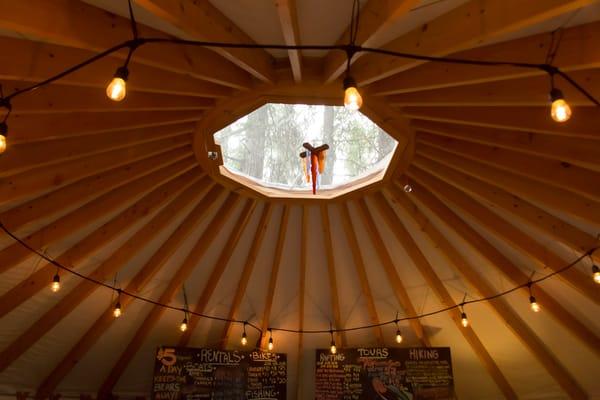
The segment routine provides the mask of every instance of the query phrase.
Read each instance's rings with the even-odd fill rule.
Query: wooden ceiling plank
[[[3,12],[0,18],[0,28],[16,33],[31,40],[99,52],[132,38],[130,22],[127,18],[120,17],[93,6],[77,0],[58,0],[51,2],[40,0],[33,0],[26,2],[15,2],[7,0],[2,3]],[[237,88],[248,88],[250,84],[247,74],[213,52],[198,47],[188,48],[181,46],[158,46],[149,44],[141,47],[134,54],[135,62],[209,81]],[[138,24],[139,36],[169,38],[164,33]],[[122,51],[113,55],[123,59],[127,56],[127,51]],[[115,71],[107,71],[108,75]]]
[[[234,226],[233,230],[230,234],[210,275],[206,282],[202,292],[193,311],[197,314],[203,314],[208,303],[226,267],[241,236],[249,222],[257,203],[253,200],[247,200],[245,205]],[[185,347],[188,343],[200,319],[192,314],[188,322],[188,329],[182,333],[178,345]]]
[[[299,301],[298,316],[298,328],[301,332],[304,328],[305,299],[306,287],[306,271],[308,263],[308,212],[305,206],[301,206],[301,221],[300,244],[300,261],[298,281],[299,285],[298,290]],[[299,381],[304,375],[304,338],[303,334],[298,334],[298,339],[297,376]],[[303,399],[304,389],[302,384],[297,384],[297,399]]]
[[[212,208],[224,191],[219,187],[214,185],[208,192],[210,185],[210,180],[200,181],[197,185],[206,186],[207,192],[204,196],[164,243],[157,250],[126,286],[125,291],[129,293],[141,294],[145,287],[158,271],[166,265],[170,258],[180,247],[185,240],[192,234],[194,229],[201,220]],[[38,387],[35,397],[42,398],[48,398],[64,378],[78,363],[112,324],[115,319],[112,313],[113,309],[111,304],[63,358],[46,377]],[[124,296],[121,302],[125,310],[134,299],[128,296]],[[140,345],[143,340],[138,344],[132,340],[124,352],[131,352],[130,348]],[[170,303],[171,298],[163,302],[163,295],[158,302],[165,304]],[[152,329],[153,325],[143,333],[148,334]],[[137,337],[140,329],[134,336]]]
[[[407,317],[415,317],[417,314],[410,298],[402,282],[390,255],[377,228],[374,220],[364,199],[359,199],[357,203],[360,217],[364,227],[369,236],[379,258],[386,273],[387,278],[399,304],[403,309]],[[430,341],[419,320],[417,319],[411,319],[409,323],[417,338],[421,344],[427,347],[431,346]]]
[[[157,172],[140,178],[135,181],[118,187],[97,198],[28,235],[22,239],[36,248],[44,248],[59,242],[88,224],[101,218],[109,213],[126,207],[131,202],[152,190],[157,190],[156,187],[183,174],[193,177],[203,175],[195,168],[194,159],[190,157]],[[18,243],[14,243],[0,251],[0,256],[3,261],[0,265],[0,272],[7,271],[32,256],[31,252]]]
[[[69,161],[47,168],[43,166],[38,168],[2,178],[0,182],[0,205],[5,207],[16,204],[21,201],[40,196],[44,194],[58,189],[78,180],[91,176],[101,171],[132,162],[156,154],[161,153],[168,149],[178,148],[190,144],[190,135],[185,135],[178,136],[144,144],[131,148],[118,149],[106,153],[93,155],[80,159]]]
[[[168,285],[157,301],[162,304],[170,304],[177,293],[182,287],[187,279],[196,267],[230,216],[240,198],[234,194],[230,194],[216,214],[212,221],[204,231],[177,271],[170,280]],[[153,306],[141,325],[137,329],[134,335],[106,377],[98,392],[98,397],[103,398],[110,395],[113,389],[148,336],[166,310],[159,306]],[[142,290],[141,281],[148,281],[140,274],[140,282],[134,282],[138,287],[132,287],[137,291]],[[205,214],[201,209],[206,208],[206,204],[202,207],[198,207],[198,212],[203,214],[199,218]],[[191,227],[197,225],[197,220]]]
[[[492,301],[487,302],[496,312],[505,324],[530,351],[553,378],[572,399],[587,399],[587,394],[575,379],[531,328],[519,316],[503,298],[498,298]],[[440,248],[440,253],[444,255],[447,261],[484,297],[489,297],[498,293],[493,287],[472,265],[446,238],[433,224],[429,223],[425,217],[421,217],[421,227],[436,246]],[[432,199],[442,207],[445,207],[440,200],[436,198],[424,188],[419,185],[413,192],[420,202],[426,196]]]
[[[323,232],[324,248],[326,255],[326,262],[329,280],[329,291],[333,321],[331,321],[333,329],[341,329],[344,327],[342,323],[339,299],[339,294],[335,266],[335,260],[331,230],[331,226],[328,208],[324,203],[320,205],[321,224],[322,232]],[[339,339],[335,342],[342,348],[346,346],[347,342],[346,333],[343,331],[336,334]]]
[[[148,195],[154,200],[146,209],[157,208],[166,204],[158,213],[102,263],[88,276],[99,281],[105,281],[109,280],[154,237],[175,218],[182,213],[189,204],[197,200],[203,191],[202,187],[193,184],[198,182],[198,173],[191,177],[189,173],[172,180]],[[16,338],[0,355],[0,371],[3,371],[24,353],[48,331],[59,323],[98,288],[96,284],[86,280],[81,282],[73,289],[62,297],[56,304]],[[137,219],[145,213],[145,209],[139,209],[131,217]]]
[[[244,296],[246,292],[247,286],[251,276],[264,240],[268,226],[269,221],[273,210],[273,204],[269,202],[264,205],[256,230],[253,236],[252,244],[248,254],[244,261],[244,265],[235,291],[227,318],[228,320],[238,319],[237,315]],[[222,348],[226,348],[231,332],[233,325],[231,321],[226,321],[223,328],[220,338]]]
[[[385,49],[399,52],[443,56],[462,50],[477,46],[503,36],[592,4],[596,0],[538,0],[525,3],[519,0],[487,1],[472,0],[384,45]],[[353,76],[361,86],[369,84],[422,64],[422,61],[386,56],[365,56],[354,65]]]
[[[370,319],[370,323],[374,325],[378,325],[380,322],[372,293],[368,279],[364,260],[360,250],[359,242],[354,229],[348,207],[346,203],[340,203],[338,206],[341,215],[343,228],[345,232],[352,255],[357,274],[361,287],[363,295],[366,301]],[[377,326],[373,330],[378,346],[385,346],[385,342],[383,333],[381,327]]]
[[[415,241],[396,213],[388,203],[382,192],[379,192],[373,196],[377,208],[387,225],[411,259],[422,275],[426,280],[444,307],[456,307],[448,312],[449,316],[455,324],[492,378],[498,387],[507,399],[518,399],[517,395],[508,381],[471,326],[463,327],[462,324],[461,312],[458,308],[456,303]]]
[[[449,123],[415,120],[410,125],[418,132],[426,132],[445,137],[507,149],[525,154],[563,161],[589,169],[600,172],[600,160],[597,155],[600,154],[600,141],[584,139],[573,140],[567,137],[540,134],[531,132],[525,133],[518,131],[488,128],[484,129],[474,126],[447,124]]]
[[[152,129],[156,127],[181,123],[195,123],[202,118],[202,111],[171,111],[151,112],[144,111],[140,112],[130,112],[124,113],[120,112],[107,114],[102,112],[77,113],[65,114],[11,115],[9,125],[11,140],[11,144],[31,143],[37,141],[44,141],[56,139],[63,139],[69,137],[85,136],[105,132],[111,132],[143,128]],[[51,131],[47,127],[52,127]]]
[[[112,240],[120,233],[131,227],[136,221],[134,217],[139,209],[147,206],[149,195],[146,195],[92,232],[83,237],[62,253],[54,258],[63,265],[72,265],[75,270],[79,263],[83,262]],[[57,270],[53,264],[43,263],[36,271],[1,296],[2,302],[0,306],[0,318],[10,312],[37,293],[46,288]],[[56,222],[58,225],[83,215],[89,216],[87,222],[92,221],[96,215],[76,211]],[[50,242],[54,242],[64,237],[65,233],[61,232],[57,236],[53,237]],[[208,187],[212,181],[206,177],[200,182]],[[31,235],[32,238],[42,237],[43,230]],[[21,258],[28,256],[20,250],[18,254]],[[156,184],[162,183],[165,179],[156,178]],[[16,250],[16,246],[12,245],[7,249]],[[137,181],[130,185],[139,186]],[[149,186],[148,191],[154,188]],[[149,180],[145,180],[146,186]],[[77,229],[78,225],[72,228]]]
[[[253,44],[253,40],[208,1],[174,0],[135,0],[136,4],[182,31],[188,38],[205,41],[232,43],[242,43]],[[263,50],[214,48],[212,50],[264,82],[274,82],[274,62],[273,57]]]
[[[375,95],[389,95],[415,92],[426,90],[455,87],[536,76],[547,76],[544,71],[509,67],[499,67],[489,68],[478,66],[436,63],[427,63],[413,69],[376,82],[368,87],[368,93]],[[561,30],[562,44],[557,53],[553,63],[564,71],[569,72],[600,67],[600,54],[595,50],[600,44],[600,22],[589,23]],[[540,34],[526,37],[467,50],[451,55],[458,58],[486,60],[517,60],[521,62],[538,63],[546,58],[552,39],[552,35],[547,32]]]
[[[413,162],[431,160],[438,165],[445,165],[459,170],[469,174],[475,174],[500,187],[536,204],[545,205],[553,210],[559,211],[579,220],[600,227],[600,203],[590,198],[585,198],[566,188],[560,188],[552,187],[535,179],[526,178],[510,172],[489,167],[484,164],[469,160],[456,155],[425,146],[417,146],[418,150]],[[597,178],[588,182],[600,182]]]
[[[101,196],[117,187],[127,185],[139,178],[150,174],[190,157],[189,148],[183,147],[150,156],[134,162],[99,172],[89,177],[72,183],[57,190],[4,211],[0,213],[0,221],[9,229],[20,234],[21,230],[30,232],[32,228],[47,221],[55,219],[57,215],[64,215],[70,211],[74,210],[93,199]]]
[[[9,151],[2,154],[0,176],[10,176],[40,167],[47,167],[102,153],[107,154],[111,151],[126,148],[132,149],[140,145],[168,138],[184,135],[190,137],[194,130],[194,125],[189,123],[167,125],[151,129],[142,128],[126,131],[93,135],[82,137],[75,137],[43,142],[35,142],[21,145],[17,144],[11,146]]]
[[[357,30],[357,45],[365,47],[378,47],[383,44],[380,36],[389,29],[410,12],[411,8],[420,2],[417,0],[369,0],[362,8],[360,12],[360,19]],[[324,80],[328,83],[338,78],[344,73],[347,63],[347,55],[343,52],[334,50],[327,53],[324,63]],[[340,45],[346,45],[350,43],[350,28],[349,26],[335,44]],[[352,62],[355,62],[364,53],[358,53],[354,55]]]
[[[260,340],[260,348],[265,349],[268,341],[267,330],[269,328],[272,306],[275,295],[276,286],[279,273],[288,226],[290,206],[283,204],[279,225],[279,230],[273,260],[265,302],[261,323],[261,327],[263,334]]]
[[[407,107],[401,109],[404,116],[412,119],[442,122],[488,128],[495,128],[528,133],[537,133],[567,137],[575,139],[583,139],[600,140],[600,114],[597,107],[579,107],[574,110],[572,118],[565,123],[559,124],[552,120],[550,114],[550,107],[544,107],[416,107]]]
[[[286,45],[294,46],[300,44],[300,36],[297,15],[296,0],[275,0],[275,5],[277,9],[280,24],[284,39]],[[294,81],[298,83],[302,80],[302,56],[299,50],[288,50],[288,56]]]
[[[522,253],[527,255],[535,262],[537,269],[546,267],[554,271],[560,270],[567,262],[516,227],[509,223],[503,218],[440,179],[436,177],[426,164],[418,163],[409,172],[410,176],[426,186],[435,193],[463,210],[470,215],[488,230]],[[581,271],[576,269],[570,269],[559,274],[559,278],[596,303],[600,303],[600,299],[597,295],[597,289],[593,281]]]
[[[457,156],[453,159],[465,158],[476,163],[456,166],[463,170],[475,166],[479,167],[480,163],[491,166],[483,170],[475,169],[469,169],[475,173],[495,175],[500,170],[509,172],[505,179],[512,179],[512,174],[577,194],[593,201],[600,202],[600,185],[594,185],[590,182],[600,182],[600,173],[576,166],[557,160],[551,160],[498,148],[494,146],[482,145],[449,138],[444,138],[432,134],[420,133],[418,137],[418,143],[417,148],[427,155],[435,157],[447,152]]]

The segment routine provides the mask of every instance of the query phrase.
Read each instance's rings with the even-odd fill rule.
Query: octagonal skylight
[[[309,143],[315,147],[328,143],[325,167],[320,178],[318,191],[322,193],[343,187],[348,188],[355,182],[373,181],[383,176],[398,144],[393,138],[360,112],[347,110],[343,107],[316,105],[282,104],[268,103],[214,134],[215,142],[221,146],[224,172],[230,172],[241,177],[244,182],[250,182],[267,188],[295,193],[310,192],[311,184],[307,182],[300,153],[304,151],[303,143]]]

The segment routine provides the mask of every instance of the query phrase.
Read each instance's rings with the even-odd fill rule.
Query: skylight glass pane
[[[397,142],[360,112],[348,111],[344,107],[309,105],[267,104],[231,124],[214,135],[216,141],[221,147],[225,167],[232,172],[252,179],[267,186],[290,190],[306,190],[310,187],[305,178],[301,159],[299,155],[304,149],[301,145],[306,141],[315,147],[325,143],[331,148],[327,151],[326,166],[320,181],[320,189],[332,189],[350,182],[385,170],[394,152]]]

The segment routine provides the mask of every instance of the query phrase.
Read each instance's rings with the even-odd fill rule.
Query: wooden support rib
[[[421,144],[413,161],[423,164],[428,163],[443,164],[470,174],[479,169],[478,173],[490,182],[532,202],[543,205],[566,214],[583,222],[593,224],[600,227],[600,203],[592,199],[583,197],[572,191],[560,188],[552,187],[537,180],[523,177],[512,173],[487,166],[481,163],[468,160],[450,153],[433,148],[427,148]],[[589,182],[600,182],[597,179]]]
[[[289,214],[290,210],[288,205],[283,205],[279,225],[279,229],[270,277],[266,296],[261,325],[262,325],[262,332],[266,333],[269,326],[271,311],[281,262],[288,226]],[[268,338],[265,334],[262,334],[260,348],[266,348],[267,344]]]
[[[184,210],[189,203],[195,201],[202,192],[198,186],[192,185],[197,182],[197,177],[186,174],[153,191],[148,197],[153,199],[152,206],[148,205],[146,209],[150,212],[151,206],[157,208],[162,205],[169,203],[134,235],[129,239],[105,261],[88,276],[99,281],[105,281],[109,279],[171,221]],[[29,327],[0,354],[0,371],[3,371],[17,359],[44,335],[48,331],[54,327],[97,289],[97,285],[88,281],[82,281],[56,304]],[[144,209],[139,209],[133,218],[139,218],[139,215],[144,215]]]
[[[570,373],[552,353],[529,326],[522,320],[503,298],[498,298],[488,303],[504,321],[506,326],[515,334],[523,344],[535,357],[567,394],[574,399],[586,399],[587,395]],[[498,293],[473,267],[470,262],[455,249],[440,231],[425,219],[421,218],[424,223],[420,224],[422,228],[439,248],[450,264],[466,278],[479,292],[482,297],[489,297]],[[413,192],[420,202],[426,196],[438,203],[442,207],[446,207],[422,186],[418,185]],[[414,212],[416,208],[410,208]]]
[[[128,284],[125,290],[126,292],[140,294],[146,285],[168,261],[172,254],[176,252],[208,211],[210,211],[223,191],[220,187],[213,187],[185,218],[183,221]],[[38,387],[36,397],[41,398],[48,397],[67,374],[71,371],[112,324],[115,319],[112,315],[112,305],[110,305],[56,366]],[[134,300],[130,296],[124,296],[121,302],[124,309]],[[200,181],[197,185],[204,186],[207,182]],[[133,347],[131,342],[126,351]],[[152,327],[144,332],[149,333]],[[219,211],[223,211],[224,205]],[[168,304],[169,300],[163,303]]]
[[[194,309],[195,314],[203,314],[208,303],[219,281],[244,230],[249,222],[252,213],[256,205],[256,201],[248,200],[245,205],[225,245],[222,250],[218,259],[214,266]],[[186,346],[188,343],[199,321],[198,317],[193,315],[189,317],[188,329],[181,336],[179,342],[179,346]]]
[[[280,24],[284,39],[286,45],[294,46],[300,44],[300,37],[297,16],[296,0],[275,0],[275,5],[277,9]],[[288,56],[294,81],[299,83],[302,79],[302,57],[300,51],[296,50],[288,50]]]
[[[472,0],[427,23],[424,27],[419,27],[384,45],[384,49],[401,52],[442,56],[488,42],[507,34],[545,21],[593,3],[595,0],[552,0],[523,2],[519,0],[505,0],[501,2],[488,1],[483,4],[478,0]],[[353,74],[359,83],[368,84],[407,70],[424,62],[384,56],[368,56],[358,61],[353,69]]]
[[[523,232],[507,222],[501,217],[462,193],[448,184],[421,169],[414,167],[409,171],[409,175],[446,200],[456,205],[474,218],[483,226],[521,252],[530,256],[540,266],[544,266],[556,271],[565,266],[566,262],[553,252],[534,240]],[[587,275],[576,269],[570,269],[559,274],[559,278],[596,303],[600,303],[600,299],[597,295],[597,289],[594,283]]]
[[[55,258],[60,263],[64,265],[73,265],[74,270],[82,262],[104,246],[111,242],[115,237],[135,224],[138,211],[141,207],[148,207],[148,195],[147,195],[119,213],[113,218],[89,234],[79,240],[71,247]],[[45,263],[23,281],[1,296],[2,302],[0,306],[0,318],[10,312],[37,293],[46,288],[56,271],[56,267],[50,263]],[[212,184],[211,179],[204,177],[199,184],[209,188]],[[67,274],[66,279],[71,278]]]
[[[395,266],[379,232],[376,227],[375,222],[364,199],[359,199],[357,203],[360,217],[385,271],[391,287],[398,302],[408,317],[415,317],[417,314],[410,298],[400,278]],[[417,338],[422,345],[429,347],[431,344],[425,332],[421,323],[418,319],[411,319],[409,323]]]
[[[203,2],[183,0],[135,0],[135,3],[171,25],[181,30],[191,39],[216,42],[233,43],[254,43],[251,38],[247,35],[213,5],[208,2]],[[212,50],[264,82],[274,82],[274,75],[273,58],[264,50],[216,48]]]
[[[230,320],[237,319],[237,315],[250,278],[253,270],[267,230],[269,221],[273,208],[272,203],[266,203],[263,208],[260,219],[257,226],[256,231],[253,237],[252,244],[242,270],[227,318]],[[231,331],[233,325],[231,321],[226,321],[221,336],[221,347],[226,348]]]
[[[117,188],[97,198],[83,206],[28,235],[23,240],[37,248],[43,248],[59,242],[91,223],[110,213],[126,207],[136,199],[153,190],[159,186],[183,174],[190,179],[202,175],[194,167],[193,159],[190,157],[158,172],[141,178],[135,181]],[[0,265],[0,272],[8,271],[33,254],[18,243],[14,243],[0,251],[0,257],[3,261]]]
[[[366,301],[371,324],[376,325],[380,323],[372,293],[370,288],[365,265],[360,249],[360,246],[353,227],[348,207],[346,203],[342,203],[338,206],[341,215],[343,228],[345,232],[352,254],[357,274],[361,287],[363,295]],[[380,326],[378,326],[372,329],[377,341],[377,345],[381,346],[385,345],[384,335]]]
[[[329,291],[333,317],[333,329],[343,328],[339,301],[339,296],[335,266],[335,259],[334,255],[329,216],[327,205],[323,204],[320,206],[321,224],[323,235],[329,281]],[[336,334],[338,338],[337,342],[340,347],[345,347],[347,342],[346,335],[343,331]]]
[[[510,172],[504,176],[505,182],[510,180],[514,186],[514,177],[524,176],[526,183],[533,181],[542,183],[543,188],[549,186],[554,187],[561,192],[575,193],[582,203],[591,200],[600,203],[600,185],[591,184],[591,182],[600,182],[600,173],[566,163],[559,160],[552,160],[533,156],[494,147],[456,140],[424,133],[418,135],[417,151],[430,158],[445,160],[448,155],[455,161],[463,160],[456,167],[462,170],[467,169],[483,175],[491,176]],[[553,189],[548,187],[545,192]],[[481,164],[490,165],[487,168]],[[478,169],[482,166],[483,170]]]
[[[0,206],[6,207],[32,198],[37,197],[58,189],[76,181],[86,178],[99,172],[136,161],[155,154],[161,153],[168,149],[179,148],[190,144],[191,140],[190,135],[182,135],[140,145],[131,149],[127,148],[112,151],[66,162],[49,168],[41,167],[3,178],[0,182]]]
[[[549,107],[545,107],[410,107],[402,108],[402,113],[405,117],[418,120],[433,121],[475,126],[479,127],[505,129],[530,133],[530,132],[567,137],[574,139],[587,139],[598,140],[600,136],[600,115],[594,107],[578,107],[573,113],[573,117],[564,124],[559,124],[551,119]]]
[[[305,293],[306,291],[306,272],[308,261],[307,247],[308,239],[308,213],[306,207],[301,206],[301,222],[300,245],[300,264],[298,282],[299,282],[298,295],[299,299],[298,324],[298,328],[301,332],[304,328]],[[302,379],[304,370],[303,366],[304,356],[304,339],[303,334],[298,334],[297,380]],[[304,388],[302,384],[297,384],[297,399],[302,399],[304,394]]]
[[[512,387],[491,356],[488,352],[471,326],[463,327],[461,321],[461,312],[458,308],[456,303],[417,244],[393,209],[391,207],[381,192],[374,195],[374,200],[377,207],[387,225],[417,267],[444,307],[457,307],[447,312],[449,317],[453,320],[459,330],[471,347],[498,387],[507,399],[518,399],[517,395]]]
[[[239,199],[238,195],[230,194],[211,222],[204,231],[177,271],[171,279],[168,285],[157,301],[162,304],[169,304],[198,264],[210,246],[221,231]],[[166,310],[158,305],[153,307],[117,361],[111,369],[98,392],[100,398],[110,394],[131,361],[137,353],[147,337]],[[148,280],[140,273],[139,281],[133,280],[131,284],[133,290],[140,291]],[[197,223],[206,213],[201,213],[191,227],[195,227]],[[197,206],[198,210],[206,211],[206,204]],[[111,312],[110,308],[107,313]]]
[[[357,37],[356,45],[367,47],[378,47],[382,44],[381,35],[387,31],[411,10],[419,1],[417,0],[369,0],[361,9],[360,20],[357,29],[358,34]],[[325,56],[324,67],[324,80],[329,83],[341,76],[345,70],[347,63],[347,57],[343,52],[337,51],[331,51]],[[335,44],[341,45],[347,45],[350,41],[350,28],[349,26]],[[353,57],[353,62],[364,54],[358,53]]]
[[[368,90],[371,95],[389,95],[478,84],[534,76],[546,76],[546,72],[539,70],[526,70],[521,68],[507,67],[486,68],[479,66],[428,63],[413,69],[377,82],[369,86]],[[585,69],[600,67],[600,54],[594,50],[600,46],[600,21],[568,28],[561,29],[561,41],[570,45],[561,47],[557,53],[553,63],[564,71],[570,72]],[[468,50],[453,54],[457,58],[485,60],[517,60],[521,62],[538,63],[546,57],[553,36],[544,31],[544,33]],[[547,87],[544,92],[548,91]]]
[[[18,145],[11,145],[10,150],[2,154],[0,176],[9,176],[39,167],[46,167],[94,155],[124,148],[130,149],[143,144],[187,134],[189,141],[194,130],[194,125],[190,123],[167,125],[150,129],[144,128],[112,133],[104,133],[83,137],[77,137]],[[169,147],[165,144],[165,149]]]
[[[165,125],[171,125],[181,123],[196,123],[201,117],[202,113],[197,111],[165,111],[159,112],[100,113],[53,114],[39,115],[24,115],[12,114],[10,120],[10,126],[11,144],[29,143],[37,141],[45,141],[53,139],[63,139],[69,137],[83,136],[109,132],[129,130],[139,128],[153,128]],[[53,127],[49,131],[48,127]]]
[[[60,0],[49,2],[42,0],[32,0],[25,3],[6,1],[2,6],[3,12],[0,18],[0,28],[14,32],[37,41],[99,52],[131,38],[130,21],[83,2],[72,0]],[[135,62],[209,81],[237,88],[247,88],[250,84],[247,74],[209,50],[196,47],[192,48],[185,48],[181,46],[148,46],[142,47],[135,52],[134,58]],[[141,36],[152,37],[169,37],[163,33],[140,24],[138,28]],[[127,56],[127,51],[122,51],[114,56],[123,59]]]
[[[525,154],[559,160],[600,172],[600,160],[597,155],[600,154],[600,141],[588,139],[581,139],[573,140],[567,137],[563,137],[530,132],[525,134],[519,131],[488,128],[484,129],[474,126],[449,124],[441,122],[415,120],[410,124],[419,134],[426,132],[445,137],[507,149]]]
[[[72,183],[57,190],[23,203],[0,213],[0,221],[13,232],[21,230],[30,231],[33,226],[55,218],[79,207],[91,200],[101,196],[117,187],[129,184],[137,179],[190,157],[190,146],[183,147],[150,156],[140,160],[104,171],[100,171],[89,177]]]

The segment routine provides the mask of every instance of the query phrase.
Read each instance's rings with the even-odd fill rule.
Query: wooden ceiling
[[[263,328],[344,328],[423,313],[460,303],[467,292],[469,298],[487,297],[563,267],[596,244],[600,225],[600,110],[560,78],[556,81],[573,107],[573,119],[561,125],[549,119],[548,78],[540,71],[426,63],[374,55],[359,55],[351,67],[365,97],[366,113],[402,143],[408,157],[384,184],[334,201],[271,201],[217,180],[205,155],[206,121],[221,123],[243,113],[266,97],[313,103],[334,101],[346,63],[343,52],[311,53],[148,45],[134,52],[126,100],[117,104],[106,99],[104,88],[127,54],[115,54],[13,101],[8,150],[0,156],[0,222],[32,246],[84,274],[167,304],[182,306],[181,286],[185,284],[193,311],[251,321]],[[115,393],[124,396],[149,394],[154,348],[161,344],[238,347],[242,326],[192,318],[184,334],[176,330],[182,315],[124,297],[124,318],[112,318],[112,292],[63,273],[61,292],[51,293],[48,286],[57,270],[5,236],[0,238],[0,393],[28,392],[32,396]],[[451,346],[459,399],[594,398],[600,395],[597,374],[600,358],[599,287],[592,282],[590,258],[576,267],[534,288],[542,313],[529,313],[527,289],[468,309],[471,326],[462,328],[458,309],[404,325],[406,344]],[[561,40],[553,62],[600,98],[600,2],[596,0],[474,0],[466,1],[370,0],[363,2],[358,44],[420,54],[543,63],[553,38]],[[0,79],[5,94],[39,81],[131,37],[126,0],[0,0]],[[328,0],[329,14],[312,0],[279,0],[235,1],[134,0],[141,35],[242,43],[328,44],[345,43],[350,0]],[[290,353],[290,392],[299,399],[311,398],[314,349],[328,345],[328,336],[275,334],[277,350]],[[341,346],[393,345],[395,326],[338,335]],[[408,181],[414,192],[407,194],[401,188]],[[249,338],[264,345],[266,337]]]

